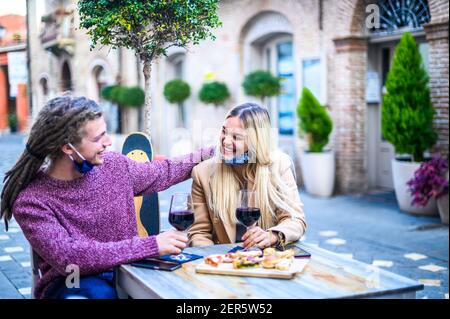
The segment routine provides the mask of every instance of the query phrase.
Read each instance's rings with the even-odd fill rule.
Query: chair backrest
[[[135,196],[134,200],[137,224],[139,236],[145,237],[146,236],[159,234],[160,228],[159,198],[157,192],[149,195],[139,196]],[[126,155],[129,158],[139,162],[153,161],[153,148],[149,137],[143,133],[136,132],[128,135],[125,140],[122,149],[122,154]]]
[[[42,277],[42,274],[38,266],[38,256],[37,254],[30,245],[30,261],[32,269],[32,281],[31,294],[31,298],[34,299],[35,298],[34,294],[34,290],[38,280]]]

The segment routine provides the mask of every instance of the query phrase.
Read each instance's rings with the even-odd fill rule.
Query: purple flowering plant
[[[431,198],[438,198],[449,193],[449,182],[446,177],[447,172],[449,167],[448,160],[438,154],[431,159],[431,160],[423,162],[415,172],[413,178],[407,182],[409,190],[412,194],[413,199],[411,204],[418,206],[425,206]]]

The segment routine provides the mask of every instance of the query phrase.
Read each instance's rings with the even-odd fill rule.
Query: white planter
[[[419,168],[421,163],[415,162],[409,162],[392,159],[392,165],[393,179],[396,196],[398,204],[401,210],[412,214],[421,215],[434,216],[438,214],[437,204],[435,199],[431,198],[426,206],[415,206],[411,205],[412,200],[412,196],[410,192],[408,187],[407,182],[414,177],[414,172]]]
[[[310,152],[302,152],[300,155],[301,171],[306,190],[309,194],[324,197],[328,197],[332,195],[334,187],[335,177],[335,157],[334,152],[330,151],[318,153]]]
[[[441,222],[446,225],[450,224],[449,223],[449,196],[448,194],[446,195],[441,197],[437,199],[437,203],[439,211],[440,219],[441,217]]]

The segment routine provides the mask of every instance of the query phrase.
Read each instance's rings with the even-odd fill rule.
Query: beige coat
[[[215,168],[214,157],[209,160],[202,162],[193,169],[192,174],[193,181],[192,188],[192,199],[194,204],[195,214],[195,221],[189,232],[189,244],[192,246],[201,246],[217,244],[234,243],[236,235],[236,226],[231,217],[224,221],[215,216],[208,204],[208,197],[211,191],[210,180]],[[288,195],[298,204],[296,208],[299,214],[299,218],[292,219],[288,213],[278,208],[275,210],[277,219],[275,224],[270,230],[282,232],[285,236],[287,242],[297,241],[304,233],[306,229],[306,225],[304,213],[302,208],[303,206],[298,193],[296,183],[291,168],[291,161],[288,155],[280,152],[280,154],[271,166],[271,171],[278,170],[281,177],[291,190]]]

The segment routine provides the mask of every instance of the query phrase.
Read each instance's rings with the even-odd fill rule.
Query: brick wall
[[[334,121],[333,145],[336,152],[336,157],[337,191],[346,193],[349,192],[364,192],[368,186],[368,179],[366,159],[366,136],[365,127],[366,117],[365,88],[365,79],[367,55],[367,46],[366,42],[363,38],[355,37],[335,38],[336,55],[333,63],[335,71],[334,97],[332,105],[332,110]]]
[[[432,22],[425,27],[428,43],[429,41],[429,62],[430,90],[432,103],[436,111],[434,122],[434,126],[438,134],[438,141],[433,151],[439,151],[448,155],[449,151],[449,135],[448,131],[449,121],[449,53],[448,30],[448,19],[447,22]]]
[[[436,0],[434,1],[429,1],[429,5],[431,17],[430,23],[424,26],[426,33],[427,40],[429,44],[429,62],[430,90],[432,102],[436,110],[434,126],[438,134],[438,141],[433,151],[439,151],[444,154],[449,154],[449,133],[448,131],[449,123],[449,45],[448,38],[449,34],[448,30],[449,16],[449,4],[448,0]]]
[[[448,24],[449,16],[449,1],[447,0],[434,0],[429,1],[429,6],[431,17],[431,22],[447,22]]]

